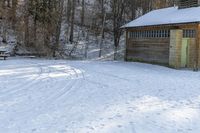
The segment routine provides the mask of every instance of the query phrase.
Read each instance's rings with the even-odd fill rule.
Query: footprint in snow
[[[130,121],[129,123],[130,125],[134,124],[134,122]]]
[[[96,130],[94,128],[90,126],[87,126],[85,127],[91,130]]]
[[[162,114],[160,113],[156,113],[156,115],[160,116]]]
[[[124,127],[121,125],[116,126],[119,128],[120,128]]]
[[[30,131],[35,132],[37,131],[37,129],[33,129]]]
[[[110,117],[110,118],[107,119],[112,120],[114,119]]]
[[[161,110],[163,111],[167,111],[167,109],[165,108],[163,109]]]
[[[192,129],[187,129],[188,131],[192,131]]]
[[[122,116],[123,115],[117,114],[116,117],[121,118]]]
[[[136,109],[133,107],[128,107],[127,111],[128,109],[128,112],[134,112]]]
[[[178,132],[182,133],[184,131],[182,129],[178,129]]]
[[[128,109],[128,112],[132,113],[133,111],[134,110]]]
[[[66,133],[68,131],[64,129],[61,130],[57,133]]]
[[[103,126],[104,128],[105,124],[100,124],[102,128]]]
[[[105,118],[99,118],[99,120],[103,120]]]

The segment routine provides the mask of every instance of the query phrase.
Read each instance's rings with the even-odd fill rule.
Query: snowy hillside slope
[[[8,30],[9,33],[7,37],[7,44],[3,43],[3,40],[1,36],[0,37],[0,50],[3,50],[8,52],[12,55],[14,51],[13,50],[15,49],[16,45],[16,39],[14,35],[13,36],[13,31],[12,30]]]
[[[6,61],[0,61],[0,132],[5,133],[199,133],[200,131],[200,72],[180,71],[159,66],[137,63],[111,62],[75,61],[31,59],[10,59]]]
[[[99,55],[101,35],[96,35],[94,32],[90,31],[85,27],[81,28],[80,26],[76,25],[75,24],[74,35],[74,39],[75,43],[71,44],[68,40],[69,40],[68,36],[66,32],[68,25],[63,23],[62,25],[60,39],[60,48],[66,54],[61,57],[68,58],[69,53],[71,52],[73,48],[76,44],[74,44],[77,42],[78,44],[76,48],[72,53],[73,60],[74,59],[80,59],[101,60],[113,60],[114,56],[114,51],[113,36],[111,33],[107,32],[105,34],[105,38],[103,41],[102,53],[102,57],[100,58],[99,59]],[[35,49],[28,49],[19,42],[16,41],[16,36],[14,35],[12,30],[8,30],[7,43],[8,44],[6,44],[2,42],[2,38],[0,36],[0,50],[4,50],[8,51],[12,55],[16,54],[19,55],[29,55],[37,53],[39,51],[35,51]],[[123,35],[121,38],[118,54],[119,55],[118,59],[120,60],[124,60],[125,46],[125,39]],[[87,51],[87,55],[86,52],[86,50]],[[87,50],[86,49],[87,46]]]
[[[101,35],[95,35],[92,31],[88,32],[88,28],[82,28],[76,24],[75,28],[74,35],[75,36],[74,41],[79,43],[78,44],[76,48],[72,53],[73,60],[74,59],[81,59],[100,60],[113,60],[114,52],[113,35],[108,33],[105,33],[105,38],[103,41],[102,56],[103,57],[99,58],[99,55]],[[0,36],[0,50],[4,50],[8,51],[12,56],[14,53],[18,55],[29,55],[37,53],[38,52],[33,49],[31,51],[27,49],[22,45],[18,45],[16,48],[17,42],[15,38],[15,34],[14,36],[11,30],[8,35],[8,44],[6,44],[2,42],[2,38]],[[68,40],[66,33],[67,25],[63,23],[60,38],[60,47],[65,54],[61,57],[67,58],[69,57],[67,57],[72,50],[73,48],[76,44],[74,43],[71,44]],[[119,51],[119,55],[118,59],[122,60],[124,59],[125,45],[125,39],[123,35],[120,42]],[[85,58],[86,51],[86,47],[88,47],[87,50],[87,55]],[[83,35],[84,32],[84,37]]]
[[[60,37],[60,48],[63,49],[67,57],[71,51],[76,44],[75,45],[76,41],[78,44],[76,48],[72,54],[72,57],[79,59],[98,60],[113,60],[114,58],[114,44],[113,35],[107,32],[105,34],[105,38],[103,41],[102,53],[102,57],[99,57],[101,35],[95,35],[95,33],[90,31],[89,32],[87,28],[81,28],[81,27],[76,25],[75,28],[74,35],[74,39],[75,43],[72,43],[68,42],[68,39],[66,35],[66,30],[68,25],[64,24],[62,26],[62,31]],[[124,34],[121,38],[119,47],[118,52],[118,59],[120,60],[124,60],[125,48],[125,39]]]
[[[81,19],[82,5],[81,1],[77,2],[75,13],[74,32],[74,43],[69,43],[70,29],[70,21],[68,20],[66,12],[64,13],[62,22],[60,38],[60,46],[59,51],[57,55],[62,58],[83,59],[88,59],[97,60],[101,59],[106,60],[113,60],[114,52],[114,45],[113,34],[112,29],[113,29],[110,17],[105,23],[105,38],[103,41],[102,57],[99,59],[99,51],[101,39],[101,27],[102,29],[101,19],[99,16],[99,3],[94,0],[85,0],[85,14],[84,23],[81,27]],[[25,38],[24,33],[24,26],[19,22],[15,24],[18,29],[13,29],[9,21],[6,30],[6,37],[7,44],[2,42],[3,31],[3,27],[0,28],[1,32],[0,33],[0,50],[5,49],[9,52],[11,52],[13,56],[15,52],[16,55],[46,55],[47,47],[53,49],[55,44],[55,38],[53,37],[48,40],[51,41],[47,44],[50,46],[43,46],[43,39],[42,34],[40,35],[43,31],[40,27],[38,22],[37,38],[38,36],[37,41],[33,43],[33,37],[32,29],[33,23],[30,16],[29,32],[30,32],[29,42],[30,40],[29,45],[25,44],[26,43],[24,39]],[[124,38],[123,35],[119,47],[119,59],[124,59],[124,51],[125,47]],[[23,17],[23,11],[22,13],[23,8],[18,8],[16,12],[16,16],[20,21]],[[110,9],[109,8],[109,4],[106,4],[106,10]],[[0,18],[0,23],[2,26],[3,22]],[[77,47],[74,49],[75,44],[78,43]],[[22,3],[18,5],[24,7]],[[67,8],[67,3],[64,8]],[[69,55],[70,52],[70,57]]]

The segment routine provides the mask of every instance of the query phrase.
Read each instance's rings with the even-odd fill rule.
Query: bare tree
[[[103,42],[104,36],[105,23],[106,19],[106,13],[104,13],[104,17],[102,25],[101,34],[100,47],[99,53],[99,57],[103,56],[102,55]]]
[[[112,17],[113,24],[113,28],[114,42],[114,60],[118,59],[117,58],[117,54],[119,45],[120,38],[122,34],[122,32],[120,28],[122,26],[123,22],[123,18],[125,6],[125,1],[123,0],[111,0]]]
[[[85,0],[82,0],[82,4],[81,7],[82,5],[81,18],[81,26],[83,27],[85,24]]]
[[[70,32],[70,36],[69,40],[72,44],[74,40],[74,26],[75,12],[76,0],[73,0],[72,3],[71,16],[71,21],[70,19],[71,22],[70,27],[71,25]]]
[[[60,0],[58,4],[58,11],[57,12],[58,16],[58,20],[56,22],[56,36],[55,34],[56,37],[55,46],[53,50],[53,55],[55,58],[56,54],[56,50],[58,50],[59,46],[60,35],[61,31],[61,26],[62,22],[63,12],[64,0]]]

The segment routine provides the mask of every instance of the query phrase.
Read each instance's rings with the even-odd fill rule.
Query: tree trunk
[[[99,57],[103,56],[102,55],[103,42],[104,38],[104,31],[106,18],[106,13],[104,13],[103,17],[104,15],[102,26],[101,36],[100,45]]]
[[[1,1],[0,4],[2,4],[1,7],[2,23],[2,42],[7,43],[7,19],[8,15],[7,10],[5,6],[5,1]]]
[[[7,23],[5,19],[3,21],[3,28],[2,41],[3,43],[7,43]]]
[[[75,10],[75,6],[76,2],[77,1],[73,0],[72,5],[71,18],[71,23],[70,27],[71,25],[70,36],[69,40],[72,44],[74,40],[74,24]]]
[[[116,45],[114,48],[114,60],[117,60],[118,51],[118,47]]]
[[[12,27],[15,31],[16,25],[16,13],[18,0],[12,0],[12,12],[11,10],[12,18]]]
[[[25,27],[25,36],[24,40],[25,46],[29,47],[29,41],[30,43],[29,38],[29,10],[28,12],[29,6],[29,0],[26,0],[25,3],[25,7],[26,7],[24,19]]]
[[[71,14],[71,2],[72,4],[71,0],[68,0],[67,3],[67,21],[70,22]]]
[[[82,5],[81,18],[81,26],[82,28],[85,24],[85,20],[84,22],[85,16],[85,0],[82,0]]]
[[[58,11],[59,15],[58,13],[59,18],[58,16],[58,21],[56,25],[56,39],[55,46],[53,50],[53,57],[56,57],[56,52],[59,48],[59,43],[61,31],[61,26],[62,22],[63,12],[64,0],[61,0],[59,4],[59,10],[58,8],[59,12]]]

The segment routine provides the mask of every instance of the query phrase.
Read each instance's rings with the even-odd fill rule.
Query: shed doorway
[[[186,68],[188,66],[189,60],[189,43],[190,41],[189,40],[191,39],[187,38],[183,38],[182,40],[181,55],[181,66],[182,68]]]

